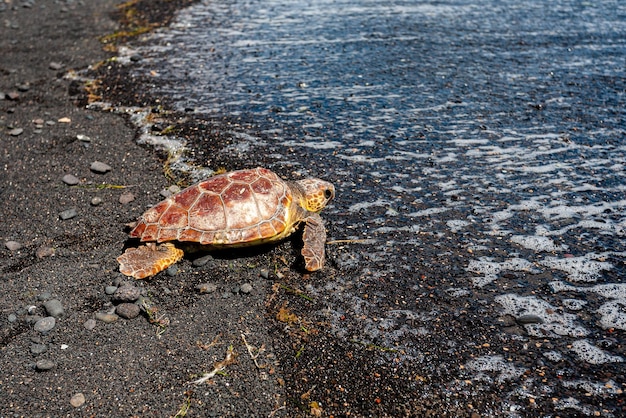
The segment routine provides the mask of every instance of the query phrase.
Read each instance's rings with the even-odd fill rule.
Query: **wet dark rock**
[[[521,325],[534,324],[539,324],[544,322],[542,318],[536,315],[531,314],[527,314],[516,318],[516,322]]]
[[[193,260],[192,264],[194,267],[198,267],[203,266],[213,259],[214,258],[210,255],[207,255],[200,257]]]

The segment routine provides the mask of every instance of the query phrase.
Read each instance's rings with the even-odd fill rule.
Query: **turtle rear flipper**
[[[120,265],[120,272],[127,276],[133,277],[137,279],[142,279],[156,274],[166,269],[180,260],[183,256],[183,251],[177,248],[172,243],[167,243],[157,246],[153,242],[136,248],[129,248],[121,255],[117,259]]]
[[[315,271],[319,270],[323,267],[325,256],[325,252],[326,232],[323,220],[318,213],[313,213],[304,220],[306,222],[303,233],[303,240],[304,244],[301,253],[305,261],[305,269],[309,271]]]

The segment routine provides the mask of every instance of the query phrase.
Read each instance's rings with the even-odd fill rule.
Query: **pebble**
[[[59,70],[64,66],[60,63],[56,62],[50,62],[49,64],[49,68],[52,70]]]
[[[49,300],[52,296],[53,295],[49,292],[43,292],[37,296],[37,299],[40,301],[45,301]]]
[[[175,276],[178,273],[179,269],[177,265],[173,265],[166,269],[166,274],[171,277]]]
[[[16,251],[22,248],[22,244],[16,241],[6,241],[5,244],[6,248],[10,250],[11,251]]]
[[[216,291],[217,290],[217,286],[215,284],[211,283],[203,283],[196,285],[195,289],[200,293],[202,294],[207,293],[212,293]]]
[[[265,269],[261,269],[260,272],[260,276],[265,279],[269,279],[269,270]]]
[[[18,100],[20,96],[20,94],[19,93],[15,91],[12,91],[8,93],[7,92],[6,97],[10,100]]]
[[[36,257],[41,259],[42,258],[48,257],[50,256],[54,256],[55,252],[55,248],[44,246],[40,246],[36,251]]]
[[[43,127],[43,125],[45,122],[43,119],[39,118],[35,119],[34,118],[32,122],[37,126],[39,126]]]
[[[139,315],[140,311],[140,307],[136,304],[132,303],[122,303],[116,307],[116,314],[123,318],[127,319],[131,319],[135,318]]]
[[[209,262],[213,257],[210,255],[205,255],[205,256],[194,259],[192,263],[193,266],[198,267],[203,266]]]
[[[12,136],[17,136],[21,135],[24,131],[22,128],[15,128],[11,130],[10,129],[9,134]]]
[[[57,299],[52,299],[47,301],[43,304],[45,309],[48,314],[49,315],[55,318],[59,318],[63,316],[64,314],[64,309],[62,303]]]
[[[71,186],[74,185],[78,184],[80,181],[77,177],[71,174],[67,174],[63,176],[62,181],[66,184]]]
[[[106,323],[111,323],[117,321],[119,318],[119,316],[115,314],[111,314],[103,312],[97,312],[95,315],[95,319]]]
[[[226,292],[222,293],[222,299],[227,299],[231,297],[232,295],[232,293],[230,292]]]
[[[56,323],[56,319],[52,316],[48,316],[40,319],[36,322],[34,326],[34,330],[41,333],[46,333],[50,331],[55,327]]]
[[[117,289],[113,295],[113,300],[117,302],[134,302],[139,298],[141,294],[141,290],[137,287],[130,285],[123,285]]]
[[[74,407],[77,408],[83,405],[86,401],[85,396],[81,393],[77,393],[72,396],[70,400],[70,404]]]
[[[91,142],[91,138],[89,136],[81,134],[77,134],[76,137],[79,141],[84,142]]]
[[[8,315],[8,319],[7,317],[9,323],[13,323],[17,321],[17,315],[16,315],[12,313]]]
[[[69,123],[67,124],[71,123],[71,119],[68,117],[63,117],[59,119],[58,118],[57,122],[62,123]]]
[[[101,204],[103,199],[97,196],[91,199],[90,204],[93,206],[97,206]]]
[[[111,295],[113,294],[117,291],[118,287],[116,286],[106,286],[105,288],[105,292],[107,295]]]
[[[112,170],[112,167],[105,163],[99,161],[95,161],[90,165],[90,170],[94,172],[99,174],[103,174],[108,172]]]
[[[37,361],[37,362],[35,366],[38,371],[45,371],[53,369],[56,365],[53,361],[45,359],[44,359]]]
[[[46,352],[48,348],[46,344],[38,343],[35,343],[31,344],[30,349],[31,353],[36,355],[45,353]]]
[[[135,200],[135,197],[133,193],[131,192],[124,192],[120,195],[119,200],[119,202],[122,204],[127,204]]]
[[[88,319],[88,320],[84,322],[83,327],[88,330],[93,330],[95,327],[97,323],[95,319]]]
[[[252,290],[252,285],[249,283],[244,283],[240,288],[240,292],[244,294],[249,294]]]
[[[73,218],[77,216],[78,212],[77,211],[75,208],[70,208],[59,213],[59,217],[63,220],[68,220]]]
[[[531,324],[537,324],[542,323],[544,322],[542,318],[536,315],[531,314],[527,314],[516,318],[517,323],[522,324],[520,325]]]

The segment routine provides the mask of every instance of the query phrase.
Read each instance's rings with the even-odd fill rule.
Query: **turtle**
[[[122,274],[140,279],[152,276],[178,262],[184,254],[180,244],[189,243],[209,250],[221,248],[251,246],[283,240],[304,224],[302,253],[307,271],[318,271],[324,266],[326,233],[324,223],[319,213],[335,196],[334,185],[317,177],[294,181],[285,181],[269,169],[259,167],[229,172],[211,177],[174,194],[146,211],[137,221],[129,225],[131,229],[129,236],[147,243],[136,248],[129,248],[117,258]]]

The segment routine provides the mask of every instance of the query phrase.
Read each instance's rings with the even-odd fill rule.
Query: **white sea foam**
[[[592,260],[597,256],[592,253],[583,256],[566,258],[548,257],[538,262],[547,267],[563,271],[568,273],[568,280],[575,282],[595,282],[600,276],[601,271],[613,269],[613,265],[609,262]]]
[[[596,346],[591,344],[587,339],[574,341],[572,344],[572,351],[576,353],[581,360],[591,364],[599,364],[610,363],[623,362],[624,358],[620,356],[615,356],[608,353]]]

